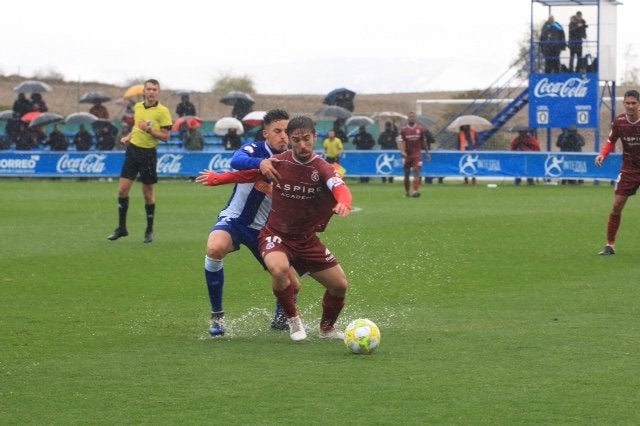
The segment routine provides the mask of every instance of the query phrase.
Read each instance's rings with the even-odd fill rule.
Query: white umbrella
[[[348,118],[345,123],[346,126],[367,126],[372,125],[375,123],[373,119],[367,116],[356,115]]]
[[[393,111],[383,111],[385,112],[381,112],[375,113],[373,117],[382,121],[400,121],[405,120],[409,117],[407,115]]]
[[[252,111],[246,115],[242,118],[242,122],[247,125],[251,127],[256,127],[262,125],[264,121],[264,117],[268,111]]]
[[[491,122],[484,118],[476,115],[464,115],[456,118],[447,128],[447,131],[457,133],[460,131],[460,127],[467,125],[473,130],[477,131],[477,132],[489,130],[494,127]]]
[[[215,122],[214,129],[214,133],[219,134],[217,135],[222,135],[226,134],[229,129],[233,128],[237,130],[237,134],[240,135],[244,133],[244,128],[242,122],[237,119],[233,117],[224,117],[219,120]]]

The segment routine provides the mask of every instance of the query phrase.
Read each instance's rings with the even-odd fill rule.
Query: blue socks
[[[205,255],[205,263],[204,267],[205,271],[205,278],[212,310],[212,312],[219,312],[223,311],[222,305],[224,278],[223,260],[212,259]]]

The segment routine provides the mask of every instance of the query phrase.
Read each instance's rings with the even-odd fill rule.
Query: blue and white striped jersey
[[[271,207],[272,198],[267,196],[262,192],[255,189],[253,183],[241,183],[234,186],[233,192],[226,206],[220,213],[219,217],[238,218],[243,225],[253,229],[260,230],[266,223]],[[265,141],[246,143],[233,154],[230,165],[233,169],[240,170],[258,169],[261,161],[266,158],[278,153],[272,150]]]

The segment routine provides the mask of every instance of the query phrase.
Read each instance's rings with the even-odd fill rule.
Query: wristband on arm
[[[222,172],[224,173],[209,172],[207,179],[207,185],[212,186],[216,186],[231,183],[248,183],[257,182],[259,175],[259,170],[255,169],[239,171]]]
[[[609,142],[606,142],[601,149],[599,154],[605,158],[613,151],[614,146],[615,145]]]
[[[350,211],[352,207],[352,197],[351,193],[349,189],[346,185],[342,184],[332,188],[332,193],[337,202],[341,203],[346,206]]]

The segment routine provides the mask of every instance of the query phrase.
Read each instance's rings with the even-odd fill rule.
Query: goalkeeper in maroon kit
[[[622,165],[616,183],[614,200],[612,210],[609,216],[607,228],[607,243],[599,255],[614,255],[616,235],[621,221],[621,214],[629,196],[635,195],[640,185],[640,93],[636,90],[630,90],[624,93],[623,104],[626,112],[616,116],[612,124],[609,136],[595,160],[595,164],[599,167],[613,150],[618,139],[622,141]]]
[[[350,191],[334,167],[313,151],[316,138],[314,121],[307,117],[295,117],[289,121],[287,129],[291,150],[269,158],[275,170],[271,194],[273,198],[271,210],[266,224],[259,233],[259,247],[266,266],[273,278],[272,289],[288,320],[291,339],[297,341],[305,339],[307,335],[295,303],[294,288],[288,275],[291,265],[300,276],[309,275],[326,288],[322,301],[322,314],[319,327],[319,337],[330,339],[344,339],[344,333],[334,326],[343,306],[348,287],[346,275],[335,257],[318,238],[317,233],[323,231],[334,214],[344,217],[350,213],[352,198]],[[218,185],[227,183],[257,181],[264,184],[258,170],[221,173],[205,172],[208,185]]]

